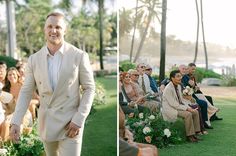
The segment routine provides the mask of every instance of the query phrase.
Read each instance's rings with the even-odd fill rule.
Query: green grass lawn
[[[85,126],[83,142],[82,152],[81,156],[116,156],[117,154],[117,79],[115,78],[97,78],[96,81],[98,81],[103,84],[106,90],[106,105],[102,105],[98,106],[95,107],[95,113],[92,113],[87,119],[86,126]]]
[[[160,149],[159,152],[160,156],[223,156],[221,155],[228,156],[236,156],[236,147],[235,149],[236,143],[236,134],[235,130],[236,126],[236,98],[229,99],[217,98],[219,99],[214,99],[215,103],[216,106],[221,109],[219,113],[218,112],[218,116],[223,117],[223,121],[216,121],[212,122],[213,130],[208,130],[209,134],[207,135],[202,136],[203,140],[197,143],[187,143],[163,149]]]

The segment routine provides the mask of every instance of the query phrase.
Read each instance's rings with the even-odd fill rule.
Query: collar
[[[58,53],[62,54],[63,56],[64,52],[65,43],[63,42],[62,46],[61,46],[57,52],[54,54]],[[46,50],[47,56],[52,56],[50,53],[48,48],[46,44]]]

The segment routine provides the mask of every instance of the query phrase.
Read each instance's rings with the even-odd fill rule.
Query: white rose
[[[171,136],[171,133],[169,129],[164,129],[164,135],[168,136],[167,137],[167,138]]]
[[[0,155],[4,155],[7,154],[8,150],[7,152],[7,149],[0,149]]]
[[[152,130],[148,127],[144,127],[143,132],[145,134],[152,132],[150,131]]]
[[[155,118],[155,116],[154,115],[150,115],[149,118],[150,120],[154,120]]]
[[[143,119],[143,113],[139,113],[139,118],[142,119]]]

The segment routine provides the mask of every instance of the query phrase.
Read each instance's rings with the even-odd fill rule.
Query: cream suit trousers
[[[186,132],[186,136],[190,136],[195,134],[195,132],[200,132],[200,124],[198,111],[196,111],[192,113],[188,111],[182,111],[178,110],[178,116],[184,119],[185,128]]]
[[[78,136],[75,137],[78,139],[72,138],[68,138],[58,141],[49,142],[43,141],[44,149],[46,153],[46,156],[80,156],[81,152],[82,144],[83,128],[81,128]]]

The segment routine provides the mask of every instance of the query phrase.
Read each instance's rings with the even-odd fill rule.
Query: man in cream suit
[[[191,108],[187,103],[183,103],[183,99],[182,94],[180,83],[181,83],[182,76],[179,70],[175,70],[170,73],[170,80],[171,80],[165,88],[163,94],[162,114],[165,121],[166,120],[172,122],[176,121],[177,117],[180,117],[184,119],[186,134],[187,138],[192,142],[196,142],[199,140],[198,139],[195,135],[196,132],[200,132],[200,126],[199,115],[197,110]]]
[[[52,13],[47,16],[44,28],[46,39],[46,45],[36,53],[29,57],[24,84],[21,89],[12,121],[11,122],[11,129],[10,136],[15,143],[19,140],[20,130],[20,126],[22,122],[22,119],[27,109],[35,87],[38,89],[40,98],[40,106],[38,114],[40,136],[43,142],[45,150],[47,156],[79,156],[81,151],[82,139],[84,123],[89,113],[95,93],[95,85],[91,68],[88,56],[88,54],[80,50],[68,43],[64,41],[64,37],[66,30],[66,25],[63,14],[58,13]],[[80,92],[82,89],[82,97]]]

